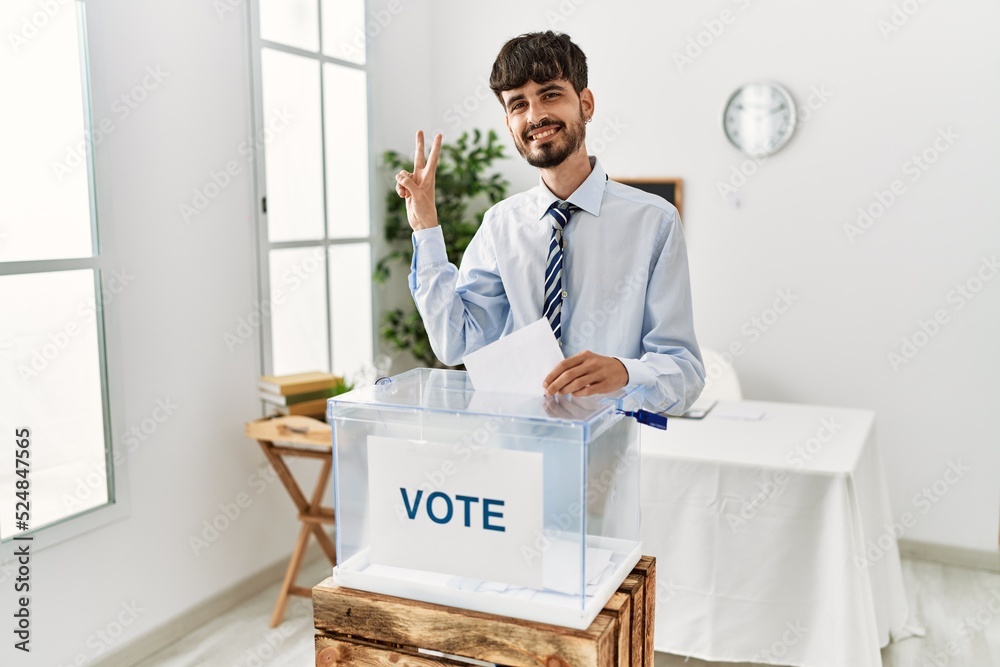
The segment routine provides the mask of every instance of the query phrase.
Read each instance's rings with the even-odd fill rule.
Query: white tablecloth
[[[879,647],[906,635],[907,610],[899,554],[891,527],[893,519],[874,433],[874,413],[865,410],[751,401],[721,401],[704,420],[671,419],[667,432],[642,427],[642,551],[657,558],[656,650],[714,661],[747,661],[808,667],[868,667],[881,665]],[[747,408],[765,413],[760,421],[725,417]]]

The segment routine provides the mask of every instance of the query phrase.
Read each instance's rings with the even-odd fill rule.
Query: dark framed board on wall
[[[619,182],[651,193],[659,196],[665,199],[676,207],[676,208],[683,222],[683,178],[633,179],[620,179],[616,178],[615,180]]]

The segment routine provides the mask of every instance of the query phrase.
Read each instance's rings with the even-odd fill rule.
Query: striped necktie
[[[573,213],[580,209],[571,203],[556,200],[547,211],[551,218],[552,230],[550,239],[545,277],[544,294],[544,306],[543,311],[551,326],[557,341],[561,341],[561,318],[562,302],[566,295],[563,289],[562,275],[563,271],[563,230],[570,220]]]

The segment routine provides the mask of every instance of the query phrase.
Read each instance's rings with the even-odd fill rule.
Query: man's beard
[[[573,122],[569,124],[564,124],[547,120],[538,125],[527,128],[520,141],[515,143],[516,148],[531,166],[541,169],[551,169],[561,164],[584,144],[585,136],[585,125],[581,108],[580,116]],[[526,135],[530,131],[543,127],[553,125],[561,127],[559,135],[555,141],[550,141],[537,146],[535,152],[528,153],[532,142]]]

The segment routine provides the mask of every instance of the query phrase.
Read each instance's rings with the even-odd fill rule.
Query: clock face
[[[748,83],[736,90],[729,99],[724,110],[723,123],[726,136],[733,145],[751,156],[762,157],[773,154],[787,143],[794,131],[796,122],[795,104],[790,94],[780,85],[767,82]]]

